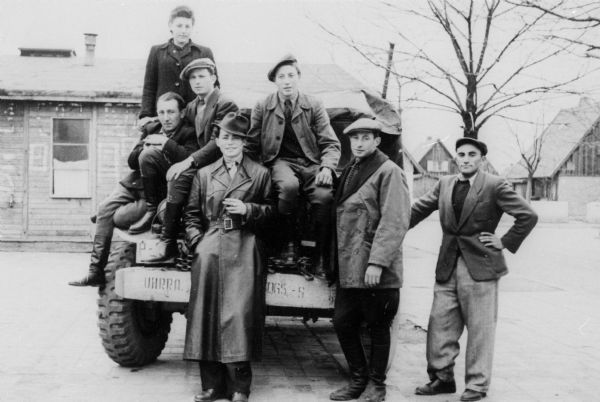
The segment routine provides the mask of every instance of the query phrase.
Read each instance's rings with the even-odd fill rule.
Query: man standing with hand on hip
[[[410,213],[410,197],[403,170],[379,150],[381,126],[376,120],[361,118],[343,130],[350,138],[350,146],[355,159],[343,171],[334,201],[335,211],[335,237],[331,270],[338,276],[333,322],[339,341],[350,370],[350,383],[330,394],[330,400],[345,401],[359,398],[360,402],[380,402],[385,400],[386,392],[385,380],[390,350],[391,326],[399,305],[399,290],[402,285],[402,242],[409,225]],[[361,322],[367,322],[371,339],[370,362],[366,358],[360,335]]]
[[[434,287],[434,298],[429,320],[427,338],[427,366],[430,382],[416,389],[416,395],[431,395],[457,392],[454,377],[454,361],[459,352],[459,339],[465,327],[468,331],[466,354],[465,390],[460,401],[476,401],[485,397],[490,383],[498,303],[498,279],[508,272],[502,251],[505,247],[514,254],[537,223],[537,216],[525,200],[516,193],[507,181],[480,170],[488,150],[486,144],[473,138],[464,137],[456,141],[456,160],[460,173],[456,176],[443,176],[433,190],[419,199],[412,207],[410,227],[413,227],[438,209],[443,233],[442,243],[436,269],[436,283]],[[503,212],[515,217],[514,225],[500,238],[494,234]]]

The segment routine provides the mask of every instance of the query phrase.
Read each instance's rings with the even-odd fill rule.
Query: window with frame
[[[90,121],[86,119],[61,119],[53,119],[52,166],[52,196],[64,198],[90,198],[91,192],[90,134]]]

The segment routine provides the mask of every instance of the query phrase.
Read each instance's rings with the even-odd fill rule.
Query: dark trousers
[[[102,201],[98,207],[96,218],[96,229],[91,256],[90,267],[94,266],[102,270],[105,267],[108,257],[110,249],[110,245],[114,229],[114,223],[113,218],[117,210],[124,205],[134,202],[139,199],[141,195],[139,191],[133,189],[129,189],[119,183],[112,193],[108,197]]]
[[[171,164],[165,157],[161,150],[155,147],[149,146],[143,149],[138,158],[139,165],[142,178],[151,179],[155,184],[154,188],[158,193],[154,195],[158,204],[166,195],[167,189],[166,174]]]
[[[196,174],[198,169],[194,168],[190,168],[180,174],[178,178],[169,182],[168,183],[168,187],[167,202],[183,206],[187,201],[188,196],[191,188],[192,182]]]
[[[368,367],[369,379],[377,385],[384,385],[390,349],[391,324],[398,310],[399,302],[399,289],[347,289],[338,287],[335,300],[333,324],[343,351],[351,370],[359,370]],[[371,340],[371,356],[368,365],[360,335],[361,322],[366,322]]]
[[[252,373],[250,361],[245,361],[229,363],[223,363],[216,361],[208,361],[204,360],[199,362],[202,385],[203,390],[214,389],[221,393],[228,395],[238,392],[246,395],[250,395],[250,390],[252,378]]]
[[[271,167],[272,179],[274,186],[279,198],[278,208],[280,213],[284,215],[291,214],[298,205],[298,198],[301,190],[306,195],[311,205],[329,206],[333,199],[333,187],[323,187],[315,185],[315,178],[321,167],[309,161],[299,158],[277,158]]]

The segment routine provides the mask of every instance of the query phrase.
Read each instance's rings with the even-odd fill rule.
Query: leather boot
[[[356,399],[362,394],[366,387],[368,382],[368,370],[363,347],[359,340],[352,335],[348,337],[338,332],[338,339],[342,348],[345,357],[348,363],[350,374],[350,382],[345,386],[335,391],[330,394],[330,399],[337,401],[344,401]]]
[[[155,257],[147,260],[148,263],[156,263],[165,262],[177,256],[178,252],[177,241],[177,236],[179,228],[179,222],[181,218],[182,208],[183,206],[179,204],[167,202],[165,206],[164,219],[159,243],[157,246]]]
[[[104,286],[106,282],[104,272],[104,267],[107,261],[110,248],[111,237],[96,235],[94,238],[90,264],[88,274],[80,280],[67,282],[69,285],[82,287],[85,286],[90,286],[94,287],[99,286]]]
[[[386,388],[385,384],[381,385],[378,385],[370,381],[367,387],[358,400],[358,402],[381,402],[385,401],[386,393]]]
[[[329,262],[329,250],[328,243],[330,239],[330,207],[327,205],[314,205],[314,214],[316,233],[316,245],[313,257],[313,273],[315,277],[324,280],[329,276],[326,268]]]
[[[160,195],[161,197],[160,186],[155,179],[148,177],[142,177],[144,192],[146,203],[146,212],[141,219],[131,225],[128,231],[129,234],[137,234],[145,232],[151,229],[152,223],[156,215],[158,204],[161,202]]]
[[[388,362],[390,349],[389,336],[384,336],[385,331],[389,331],[389,329],[371,328],[371,350],[369,376],[369,384],[359,399],[359,402],[381,402],[385,400],[386,394],[386,387],[385,383],[387,366]],[[376,339],[373,339],[375,334]]]

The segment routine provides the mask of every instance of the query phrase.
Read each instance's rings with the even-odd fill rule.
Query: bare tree
[[[546,131],[542,131],[540,135],[535,137],[532,145],[528,149],[524,147],[517,134],[513,132],[519,151],[521,165],[527,170],[527,182],[525,196],[526,200],[530,203],[533,191],[533,179],[536,172],[542,159],[542,148],[544,143]]]
[[[543,41],[551,28],[546,22],[549,12],[500,0],[438,0],[414,1],[406,8],[407,1],[395,2],[384,0],[378,3],[382,10],[380,18],[370,22],[380,28],[384,25],[393,29],[400,45],[395,49],[396,61],[389,71],[401,80],[405,92],[405,84],[417,84],[426,89],[407,101],[417,101],[424,107],[456,113],[461,117],[464,136],[477,138],[481,128],[494,116],[511,118],[509,111],[539,101],[545,93],[567,92],[567,86],[586,74],[582,71],[572,71],[556,79],[543,76],[543,67],[569,51],[574,43]],[[386,70],[387,50],[354,39],[349,32],[342,34],[318,23],[327,32],[351,47],[372,64]],[[419,19],[425,24],[430,24],[449,45],[441,51],[436,41],[421,40],[427,29],[407,31],[396,27],[394,17]]]
[[[577,49],[582,49],[584,57],[600,58],[600,3],[595,0],[547,0],[543,2],[538,0],[520,0],[511,3],[531,8],[546,13],[555,19],[560,24],[560,29],[554,29],[548,36],[549,39],[561,41],[575,45]]]

